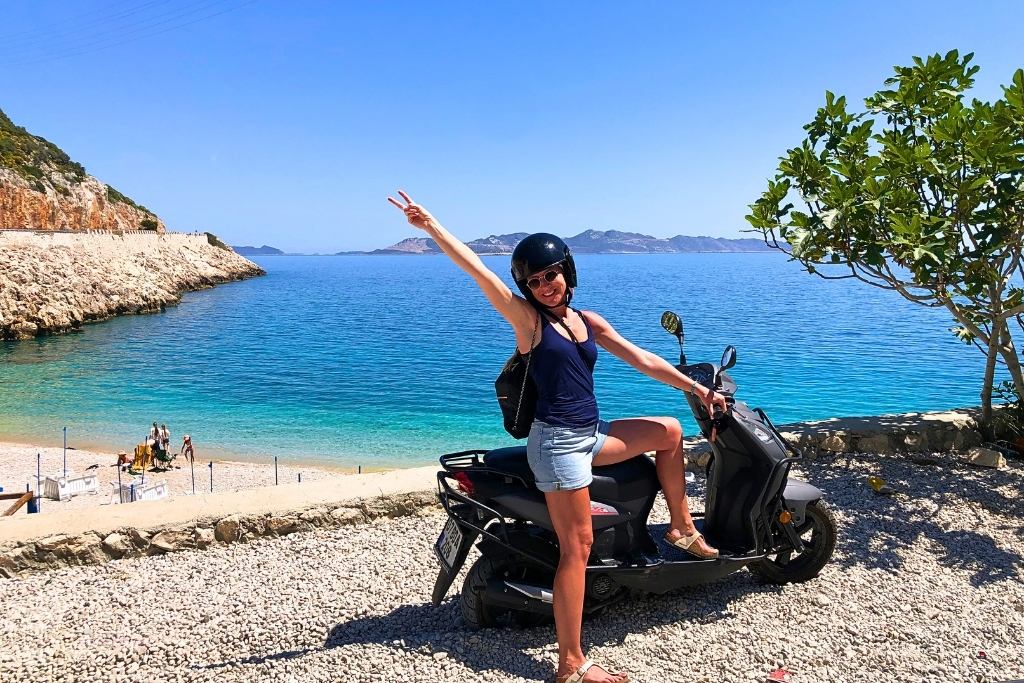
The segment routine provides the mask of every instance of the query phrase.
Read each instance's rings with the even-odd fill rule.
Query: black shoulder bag
[[[541,324],[539,311],[537,321],[531,338],[530,351],[525,356],[516,350],[506,362],[495,382],[496,397],[503,415],[504,428],[513,438],[520,439],[528,436],[536,412],[537,392],[535,384],[528,372],[537,331]]]

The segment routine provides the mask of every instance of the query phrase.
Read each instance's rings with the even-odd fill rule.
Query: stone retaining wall
[[[961,451],[982,444],[982,437],[978,430],[980,409],[961,409],[952,411],[863,417],[836,418],[781,426],[780,431],[788,441],[804,451],[804,457],[813,459],[821,453],[914,453],[932,451]]]
[[[203,549],[215,544],[226,544],[249,541],[263,537],[278,537],[300,531],[345,526],[370,521],[382,517],[400,517],[440,509],[435,491],[423,491],[352,500],[341,504],[312,506],[278,514],[232,515],[219,518],[200,518],[185,524],[146,528],[124,527],[106,535],[90,532],[74,535],[58,534],[42,538],[21,541],[0,550],[0,577],[12,578],[25,571],[52,569],[76,565],[100,564],[111,560],[172,552],[189,549]]]
[[[841,418],[777,425],[783,438],[801,451],[804,459],[813,460],[823,454],[858,453],[884,454],[964,451],[981,444],[983,440],[979,430],[980,408],[966,408],[949,411]],[[701,468],[705,467],[711,451],[703,438],[697,438],[687,449],[691,461]]]

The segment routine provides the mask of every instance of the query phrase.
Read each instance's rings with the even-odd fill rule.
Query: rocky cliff
[[[69,230],[135,231],[148,229],[160,233],[165,231],[165,225],[158,217],[142,208],[122,201],[112,201],[109,197],[111,188],[92,176],[85,176],[82,181],[60,185],[56,175],[46,182],[44,191],[34,190],[29,180],[18,176],[9,169],[0,168],[0,229],[13,228],[25,228],[44,231]],[[56,191],[55,187],[61,187],[63,192]]]
[[[52,143],[17,126],[0,109],[0,229],[26,229],[50,231],[62,230],[83,231],[89,230],[120,231],[148,230],[161,233],[165,231],[164,223],[152,212],[86,172],[85,168]]]
[[[123,314],[154,312],[179,301],[181,292],[210,287],[219,283],[265,274],[258,266],[227,248],[212,245],[207,235],[138,233],[126,235],[106,234],[6,232],[0,232],[0,339],[19,339],[74,330],[84,323]]]

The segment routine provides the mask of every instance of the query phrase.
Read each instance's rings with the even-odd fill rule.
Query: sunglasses
[[[527,281],[527,285],[531,290],[535,290],[542,286],[542,279],[544,283],[552,283],[562,272],[561,268],[556,267],[546,271],[537,276],[530,277]]]

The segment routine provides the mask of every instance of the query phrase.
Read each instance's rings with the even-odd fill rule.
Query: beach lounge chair
[[[64,501],[74,496],[86,493],[95,494],[99,492],[98,476],[95,472],[91,472],[79,475],[69,470],[65,473],[59,473],[45,476],[43,480],[43,496],[50,499]]]
[[[157,500],[167,498],[169,491],[167,483],[163,481],[148,481],[143,484],[140,479],[124,482],[119,486],[117,482],[111,482],[111,496],[108,504],[126,503],[144,500]]]

